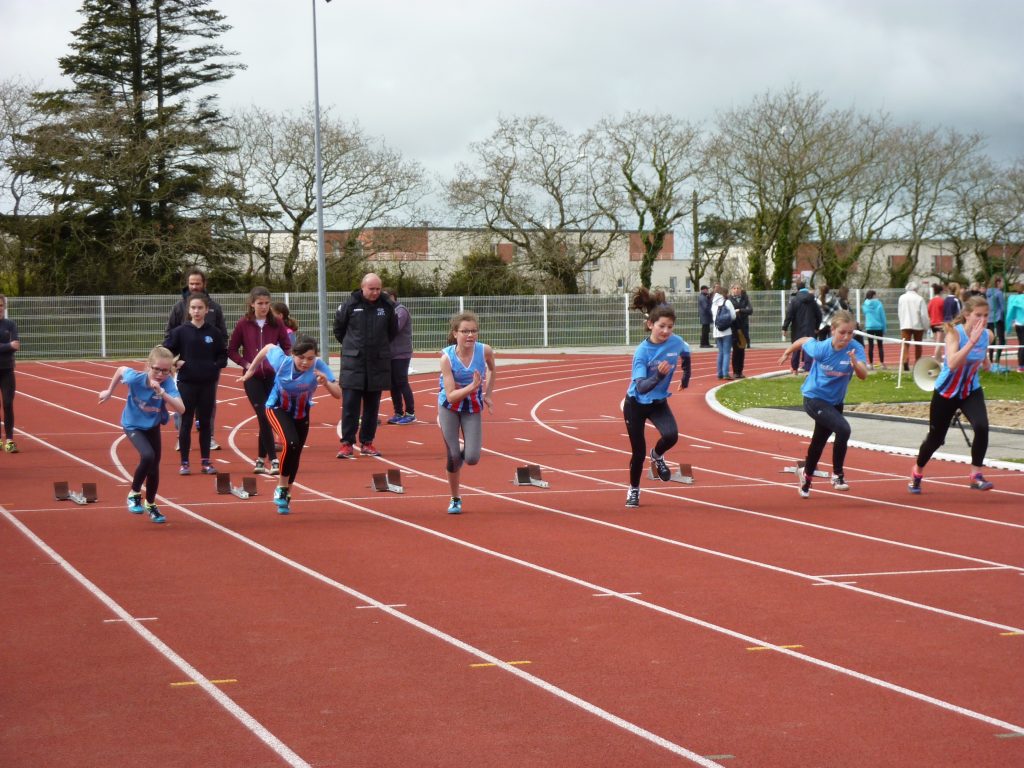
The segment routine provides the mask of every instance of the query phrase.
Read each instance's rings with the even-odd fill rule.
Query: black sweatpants
[[[16,390],[15,370],[11,369],[0,369],[0,401],[3,407],[3,426],[6,439],[13,440],[15,428],[14,413],[14,397]]]
[[[844,463],[851,431],[850,425],[843,415],[844,403],[834,405],[820,399],[804,397],[804,409],[814,421],[815,425],[806,456],[804,473],[808,476],[813,476],[830,435],[835,434],[832,465],[834,475],[842,475],[844,471]]]
[[[216,401],[217,379],[207,382],[186,382],[179,379],[177,385],[186,410],[181,414],[178,439],[182,462],[188,462],[191,446],[191,430],[194,418],[199,420],[200,458],[209,462],[213,423],[213,414]]]

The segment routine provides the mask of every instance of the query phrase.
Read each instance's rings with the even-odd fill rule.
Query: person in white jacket
[[[713,296],[711,304],[712,326],[712,333],[717,349],[717,376],[719,380],[734,378],[729,373],[730,362],[733,339],[732,325],[736,318],[736,310],[731,301],[727,299],[724,288],[717,283],[713,290]],[[725,327],[721,328],[718,321],[720,307],[723,311],[722,322]]]
[[[924,298],[918,294],[918,284],[912,281],[907,284],[905,292],[899,297],[897,309],[901,338],[904,342],[909,341],[922,342],[925,331],[930,325],[927,309],[927,304]],[[921,357],[923,348],[919,343],[913,346],[915,364]],[[909,370],[909,349],[903,357],[903,370]]]

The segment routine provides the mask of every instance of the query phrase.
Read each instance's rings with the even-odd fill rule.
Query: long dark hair
[[[245,318],[251,320],[255,319],[255,313],[252,305],[258,297],[262,297],[271,298],[271,293],[265,286],[255,286],[250,290]],[[268,325],[275,326],[278,325],[272,311],[268,311],[266,321]]]
[[[648,288],[641,286],[634,294],[632,299],[631,308],[641,311],[645,316],[649,316],[654,309],[662,305],[667,306],[666,295],[663,290],[650,291]]]

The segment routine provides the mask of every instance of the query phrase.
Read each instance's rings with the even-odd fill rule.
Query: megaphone
[[[914,364],[913,373],[913,377],[917,386],[923,390],[928,391],[933,391],[935,386],[935,382],[941,370],[941,364],[932,357],[923,357]]]

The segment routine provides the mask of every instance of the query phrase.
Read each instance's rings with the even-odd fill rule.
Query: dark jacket
[[[287,353],[292,349],[287,327],[275,322],[270,317],[261,329],[255,320],[243,316],[236,324],[227,347],[227,356],[245,371],[258,352],[267,344],[276,343]],[[276,376],[274,370],[265,358],[254,376],[266,379],[272,379]]]
[[[334,325],[334,336],[341,344],[340,380],[343,389],[382,391],[390,388],[390,374],[391,362],[390,343],[397,335],[397,322],[394,304],[382,294],[375,302],[369,302],[364,296],[361,289],[356,289],[336,311]]]
[[[822,321],[821,310],[812,294],[805,289],[799,291],[790,299],[782,329],[783,333],[792,326],[791,339],[795,340],[809,336],[815,336]]]
[[[700,292],[697,297],[698,305],[698,311],[699,323],[702,325],[709,325],[713,322],[711,311],[712,296],[708,293]]]
[[[391,358],[395,360],[411,359],[413,352],[412,327],[411,317],[407,308],[402,303],[396,302],[395,309],[397,333],[390,345]]]
[[[186,288],[182,293],[182,299],[171,308],[165,330],[165,337],[169,335],[174,328],[190,323],[188,311],[188,298],[191,294]],[[208,311],[205,322],[211,325],[220,332],[225,344],[229,340],[223,311],[221,306],[207,294],[203,294],[208,298]]]
[[[178,374],[178,381],[198,384],[216,381],[222,368],[227,364],[226,342],[219,331],[206,321],[199,329],[190,322],[172,329],[162,344],[185,362]]]
[[[729,299],[732,303],[736,312],[736,316],[732,327],[734,332],[740,330],[749,342],[749,318],[753,313],[753,309],[746,291],[742,291],[738,296],[730,294]]]

